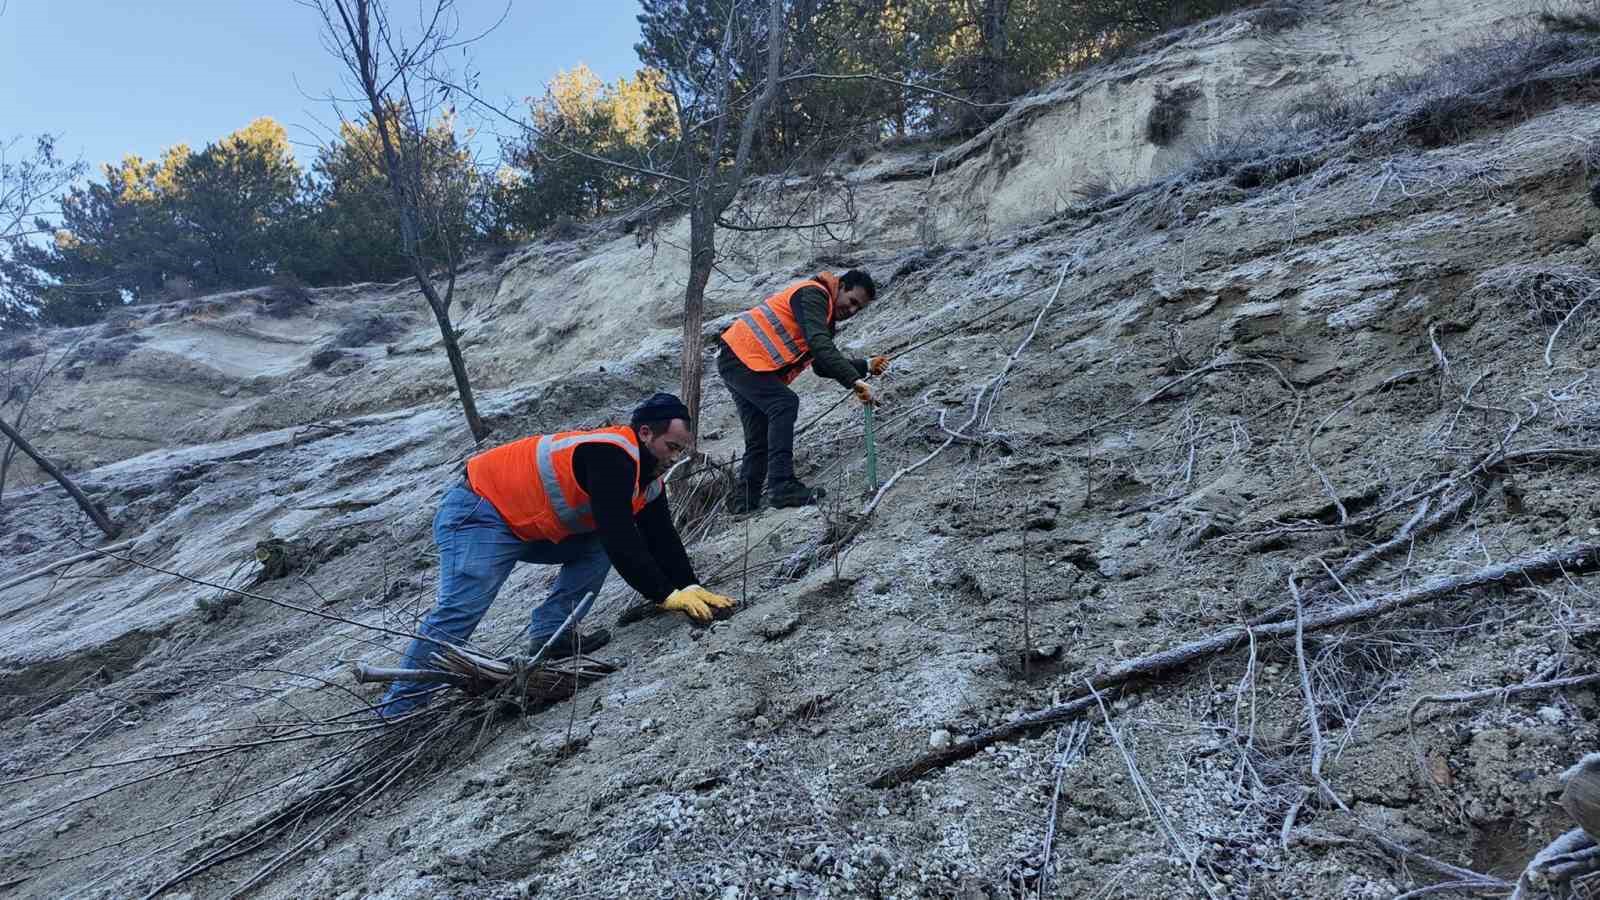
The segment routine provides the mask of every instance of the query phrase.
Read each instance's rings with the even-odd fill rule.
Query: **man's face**
[[[658,461],[658,471],[663,471],[668,468],[686,453],[693,446],[693,439],[688,429],[686,420],[672,419],[668,428],[658,435],[647,425],[640,427],[639,434],[640,441]]]
[[[858,285],[841,292],[835,303],[835,318],[839,321],[847,320],[857,313],[866,308],[869,302],[869,296],[865,287]]]

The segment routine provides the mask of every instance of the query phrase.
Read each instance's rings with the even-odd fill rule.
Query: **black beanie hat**
[[[635,426],[641,423],[677,419],[690,420],[689,409],[677,396],[659,391],[635,409],[632,414],[632,422]]]

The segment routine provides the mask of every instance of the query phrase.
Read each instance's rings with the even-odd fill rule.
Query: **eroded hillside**
[[[1590,379],[1597,334],[1583,305],[1600,287],[1595,44],[1538,30],[1530,3],[1332,3],[1285,22],[1246,13],[1189,30],[1036,98],[966,145],[886,151],[843,179],[862,215],[847,241],[764,235],[731,242],[712,308],[724,317],[808,267],[859,261],[886,282],[881,300],[844,332],[862,350],[899,350],[956,331],[895,361],[877,425],[881,475],[911,467],[867,516],[861,421],[853,403],[829,411],[801,441],[801,476],[831,489],[825,509],[695,517],[687,529],[702,580],[745,600],[736,616],[703,630],[660,616],[624,626],[603,654],[623,667],[561,705],[524,717],[497,715],[466,699],[440,706],[410,734],[373,727],[349,662],[388,662],[436,586],[430,524],[437,500],[470,447],[425,310],[406,284],[315,292],[309,307],[235,295],[146,310],[111,327],[43,336],[52,354],[74,353],[40,398],[41,444],[65,458],[134,540],[125,560],[101,560],[0,592],[6,757],[2,884],[24,896],[140,896],[182,876],[173,893],[281,896],[1022,896],[1037,891],[1049,831],[1055,896],[1383,897],[1462,877],[1433,862],[1508,880],[1570,821],[1554,803],[1562,770],[1595,746],[1600,700],[1587,686],[1416,709],[1418,698],[1589,674],[1597,606],[1581,548],[1600,544],[1600,386]],[[675,379],[681,224],[646,242],[612,233],[528,247],[465,275],[464,346],[497,440],[600,421]],[[96,536],[64,495],[27,472],[0,508],[1,580],[79,551]],[[1431,53],[1496,47],[1497,85],[1452,105],[1461,127],[1429,131],[1430,94],[1373,82]],[[474,643],[506,651],[552,573],[531,567],[516,573]],[[1277,109],[1349,87],[1388,104],[1271,132]],[[1422,596],[1432,584],[1555,551],[1570,563],[1488,587]],[[1125,662],[1229,632],[1233,648],[1113,685]],[[741,449],[730,400],[711,382],[701,449],[724,461]],[[1293,637],[1293,576],[1311,625],[1365,602],[1417,596],[1417,603]],[[1147,141],[1150,107],[1191,84],[1188,123],[1166,147]],[[989,744],[988,731],[1088,694],[1077,713]],[[267,581],[252,552],[267,537],[290,541],[300,565]],[[802,423],[832,408],[837,388],[805,378]],[[637,598],[612,578],[595,619],[607,623]],[[706,479],[675,494],[680,510],[716,495]],[[917,778],[897,767],[944,749]]]

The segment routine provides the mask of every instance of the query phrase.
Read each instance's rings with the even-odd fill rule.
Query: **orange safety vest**
[[[523,438],[471,457],[466,464],[468,481],[473,491],[491,503],[515,534],[523,540],[559,542],[575,534],[592,533],[596,528],[590,497],[579,484],[574,473],[573,453],[585,443],[610,443],[630,454],[636,465],[632,506],[635,517],[664,490],[664,479],[658,478],[642,490],[638,487],[639,443],[633,431],[628,425]]]
[[[721,334],[721,339],[746,367],[756,372],[773,372],[793,366],[782,377],[785,383],[790,383],[811,365],[811,353],[792,305],[793,296],[803,288],[814,287],[823,289],[828,299],[827,322],[831,331],[834,325],[835,305],[839,290],[839,277],[824,271],[813,278],[799,281],[768,297],[759,305],[738,315],[732,324]]]

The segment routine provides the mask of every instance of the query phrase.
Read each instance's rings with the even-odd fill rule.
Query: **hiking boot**
[[[795,479],[792,479],[774,487],[769,490],[769,499],[773,508],[783,508],[813,505],[825,498],[827,492],[819,487],[810,487]]]
[[[576,651],[578,655],[587,655],[609,644],[611,637],[610,631],[602,628],[578,635]],[[574,655],[574,641],[571,634],[563,634],[549,649],[542,659],[547,661],[567,658]],[[536,654],[548,639],[548,634],[531,639],[529,654]]]

